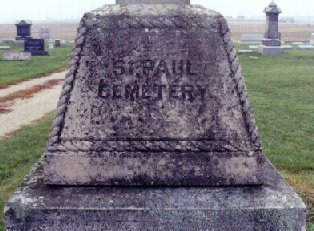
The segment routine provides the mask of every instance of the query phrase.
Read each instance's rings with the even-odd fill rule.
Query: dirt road
[[[56,109],[62,86],[65,74],[65,72],[51,74],[47,77],[35,79],[23,82],[5,89],[0,89],[0,139],[4,138],[14,131],[20,129],[23,125],[27,125],[35,120],[39,119],[48,113]]]

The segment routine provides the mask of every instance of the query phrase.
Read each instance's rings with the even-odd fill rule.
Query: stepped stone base
[[[263,39],[262,41],[262,45],[269,46],[281,46],[281,40],[277,39]]]
[[[260,45],[258,48],[258,52],[264,56],[276,56],[282,54],[282,52],[286,49],[280,46],[270,46]]]
[[[34,56],[47,56],[50,54],[48,52],[44,51],[30,51],[33,57]]]
[[[264,176],[267,185],[255,187],[222,187],[178,188],[127,187],[49,187],[44,184],[42,163],[38,164],[5,207],[5,214],[7,230],[11,231],[32,230],[61,230],[120,230],[181,230],[191,231],[208,230],[223,231],[227,230],[240,231],[263,231],[267,230],[280,231],[301,231],[305,230],[306,207],[296,193],[286,184],[282,178],[269,162],[266,161],[262,171],[268,174]]]

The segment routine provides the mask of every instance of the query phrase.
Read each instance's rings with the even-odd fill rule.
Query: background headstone
[[[314,45],[298,45],[299,49],[304,50],[314,50]]]
[[[24,47],[24,51],[26,52],[30,52],[32,55],[33,56],[44,56],[48,55],[48,52],[45,51],[45,41],[42,39],[29,39],[25,41]]]
[[[238,54],[244,54],[253,53],[253,50],[249,49],[251,50],[238,50]]]
[[[293,49],[291,45],[281,45],[281,48],[285,50],[292,50]]]
[[[10,50],[10,46],[0,46],[0,50]]]
[[[280,13],[282,13],[281,9],[277,8],[277,4],[275,4],[273,0],[269,6],[265,8],[264,12],[266,13],[266,27],[265,38],[263,41],[263,45],[270,46],[279,46],[281,45],[279,29],[279,20],[278,18]]]
[[[249,49],[252,50],[258,50],[258,45],[249,45]]]
[[[275,4],[274,0],[272,0],[268,7],[266,7],[264,11],[266,15],[266,28],[265,37],[262,41],[262,45],[259,46],[258,52],[262,54],[264,56],[275,56],[280,54],[285,50],[281,48],[281,35],[279,31],[279,14],[282,13],[281,9]]]
[[[54,47],[54,42],[51,38],[48,42],[48,47],[49,49],[53,49]]]
[[[314,33],[312,33],[311,36],[310,43],[313,44],[314,44]]]
[[[55,39],[54,44],[55,47],[60,47],[61,45],[61,40],[59,39]]]
[[[27,40],[32,38],[31,34],[31,30],[32,22],[30,21],[25,20],[21,20],[21,21],[15,24],[17,29],[17,33],[16,40]]]
[[[40,34],[40,38],[46,40],[52,39],[51,38],[51,34],[50,29],[45,27],[41,27],[39,32]]]
[[[4,60],[13,61],[27,61],[31,60],[31,53],[29,52],[6,52],[3,54],[3,58]]]
[[[5,39],[7,40],[2,40],[1,43],[4,44],[8,45],[15,44],[15,40],[9,40]]]
[[[239,43],[246,44],[261,44],[264,37],[262,34],[242,34],[241,42]]]

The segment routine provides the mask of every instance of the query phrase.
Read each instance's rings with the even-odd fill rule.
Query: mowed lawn
[[[44,56],[32,57],[32,61],[7,61],[3,60],[3,53],[9,51],[0,51],[0,89],[8,85],[32,78],[41,77],[47,74],[63,70],[67,66],[72,47],[72,45],[63,45],[63,46],[53,49],[48,50],[47,48],[45,49],[49,52],[49,56]],[[19,45],[11,45],[11,51],[23,51],[23,46]],[[5,44],[0,44],[1,45]]]
[[[287,52],[283,55],[278,57],[262,57],[257,54],[240,55],[241,62],[249,92],[251,103],[253,105],[265,152],[271,160],[306,202],[312,217],[308,216],[313,222],[314,186],[314,51],[302,51],[294,50]],[[0,206],[2,207],[21,182],[32,166],[43,153],[45,149],[48,135],[54,114],[52,114],[30,126],[28,126],[13,134],[11,138],[0,141]],[[3,215],[0,224],[0,230],[4,230]],[[314,230],[314,226],[308,223],[308,230]],[[251,60],[251,55],[259,57]],[[247,48],[242,45],[238,48]]]

